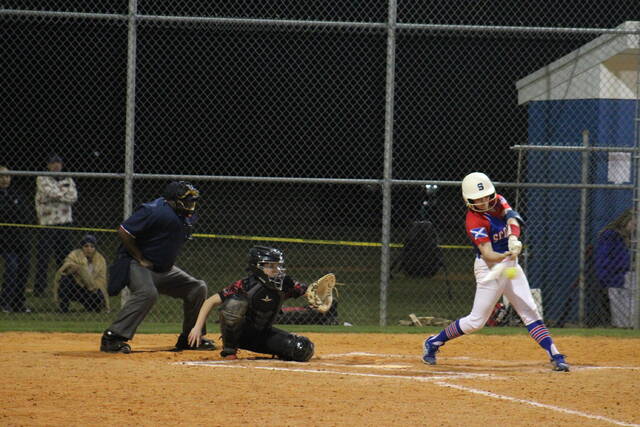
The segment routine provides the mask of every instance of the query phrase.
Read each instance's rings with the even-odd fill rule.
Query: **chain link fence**
[[[623,2],[613,9],[604,4],[485,3],[395,1],[366,4],[343,2],[178,2],[134,1],[91,2],[53,1],[4,1],[0,7],[3,37],[0,106],[2,110],[0,163],[11,171],[2,173],[3,298],[1,318],[61,321],[112,320],[121,300],[111,297],[111,311],[93,311],[73,300],[63,313],[51,285],[63,259],[88,232],[97,236],[97,249],[111,262],[119,242],[114,229],[138,204],[157,198],[170,179],[190,179],[202,193],[194,237],[177,261],[179,266],[207,283],[210,295],[244,275],[247,250],[254,245],[273,245],[285,251],[289,273],[306,283],[333,271],[339,280],[338,323],[383,326],[409,320],[410,312],[438,324],[468,314],[474,297],[473,251],[464,230],[465,207],[460,195],[460,179],[472,171],[485,171],[526,221],[522,259],[531,287],[538,289],[547,324],[638,327],[635,229],[621,237],[631,259],[613,282],[601,277],[606,268],[596,261],[603,228],[637,202],[640,48],[639,14],[634,2]],[[71,203],[72,217],[49,225],[37,220],[34,204],[37,176],[72,177],[78,200]],[[181,302],[162,296],[146,322],[181,322]],[[63,170],[46,172],[53,153],[61,157]],[[513,315],[502,323],[518,323]]]

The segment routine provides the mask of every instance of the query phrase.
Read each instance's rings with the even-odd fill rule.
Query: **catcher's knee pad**
[[[282,356],[283,359],[301,362],[306,362],[311,359],[314,353],[314,343],[305,337],[293,334],[289,334],[287,342],[287,347],[284,354]]]
[[[238,324],[242,322],[247,311],[249,305],[249,301],[245,298],[235,297],[231,297],[226,300],[223,304],[220,310],[220,318],[221,324],[234,325]]]
[[[224,302],[220,310],[220,328],[223,344],[223,355],[233,354],[237,350],[242,332],[246,313],[249,305],[248,299],[241,297],[231,297]]]

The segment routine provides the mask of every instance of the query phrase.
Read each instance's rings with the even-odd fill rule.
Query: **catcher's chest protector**
[[[263,286],[259,281],[252,281],[252,287],[246,292],[249,299],[249,307],[247,315],[249,321],[256,329],[264,329],[272,324],[280,310],[284,297],[282,292]]]

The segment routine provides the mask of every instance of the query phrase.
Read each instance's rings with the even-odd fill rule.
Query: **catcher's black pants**
[[[258,330],[254,329],[250,326],[244,326],[239,342],[239,348],[249,350],[254,352],[279,356],[283,356],[290,353],[289,345],[291,333],[274,327],[268,327],[263,330]]]
[[[159,293],[183,300],[183,306],[184,316],[182,328],[182,333],[188,335],[195,324],[200,309],[207,295],[207,288],[204,281],[197,279],[175,266],[170,271],[163,273],[158,273],[143,267],[133,259],[130,264],[129,287],[131,294],[129,298],[118,314],[116,320],[107,328],[116,335],[129,339],[133,337],[137,329],[157,300]]]

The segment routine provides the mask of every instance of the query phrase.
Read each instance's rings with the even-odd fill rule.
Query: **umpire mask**
[[[199,192],[191,183],[184,181],[175,181],[168,184],[164,192],[164,198],[169,201],[173,201],[175,204],[175,208],[178,213],[186,217],[190,217],[195,213],[197,202],[199,198]]]

